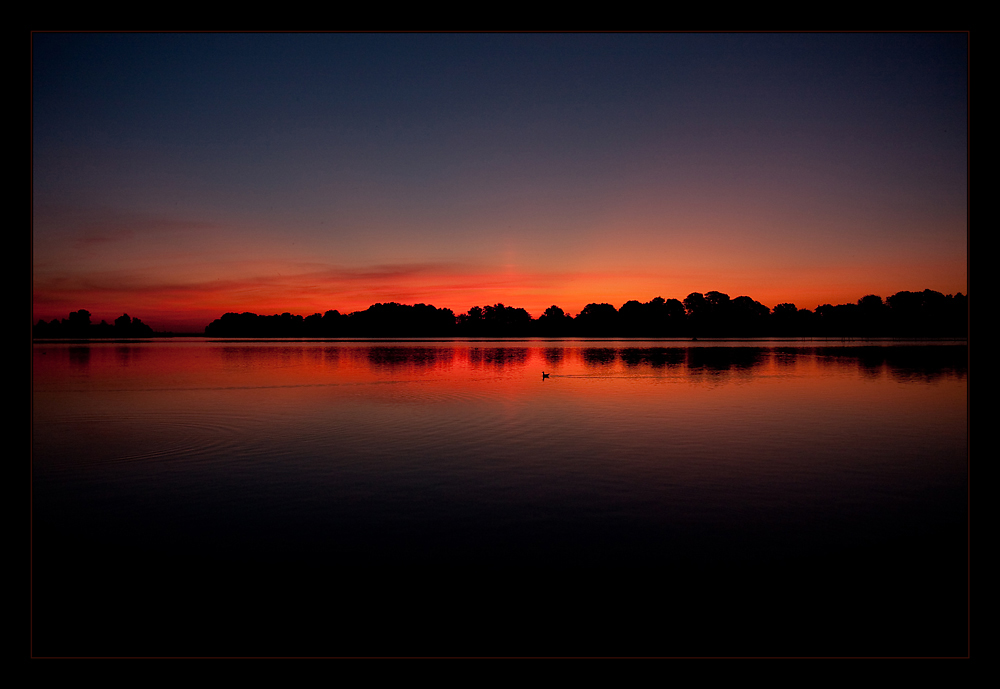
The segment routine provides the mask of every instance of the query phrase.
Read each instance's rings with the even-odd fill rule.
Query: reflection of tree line
[[[894,377],[904,379],[918,378],[923,379],[934,379],[945,373],[967,374],[968,368],[968,348],[964,345],[948,345],[944,346],[901,346],[883,347],[873,346],[816,348],[814,352],[822,362],[833,364],[844,362],[856,362],[861,369],[871,375],[876,375],[885,369],[889,370]]]
[[[714,373],[730,371],[748,371],[772,361],[780,367],[792,367],[802,358],[817,357],[821,365],[840,366],[846,363],[854,364],[869,375],[877,376],[886,370],[895,378],[932,380],[946,374],[966,375],[968,366],[966,345],[898,346],[751,347],[694,346],[672,347],[546,347],[540,351],[548,367],[557,369],[577,357],[588,370],[598,373],[621,364],[627,369],[683,369],[691,373]],[[308,355],[334,365],[343,357],[361,360],[376,368],[389,370],[403,368],[431,369],[450,365],[457,359],[467,359],[472,368],[524,368],[531,360],[531,348],[518,346],[482,347],[412,347],[376,346],[343,348],[338,346],[323,346],[304,351],[298,348],[264,348],[224,347],[221,352],[224,358],[242,363],[278,358],[292,360]],[[75,346],[68,349],[71,364],[86,368],[90,361],[90,346]],[[134,348],[119,348],[119,358],[124,362],[142,351]]]
[[[771,309],[745,295],[732,299],[721,292],[692,293],[683,300],[657,298],[645,303],[631,300],[618,309],[609,303],[588,304],[575,318],[555,305],[534,320],[525,309],[501,305],[474,307],[456,317],[452,311],[424,304],[378,303],[363,311],[346,314],[333,310],[305,317],[287,313],[265,317],[250,313],[228,313],[206,326],[205,335],[223,337],[430,337],[439,336],[484,337],[536,336],[543,337],[916,337],[966,336],[968,300],[963,294],[946,295],[930,290],[919,292],[899,292],[886,299],[870,294],[856,303],[836,305],[824,304],[811,311],[786,302]]]
[[[704,372],[749,371],[773,361],[780,366],[793,366],[802,358],[818,358],[821,364],[840,365],[851,362],[870,374],[879,374],[887,368],[894,377],[931,379],[946,373],[966,374],[968,365],[966,345],[908,346],[854,346],[785,348],[700,346],[668,347],[607,347],[545,348],[541,353],[548,365],[557,368],[577,356],[588,370],[600,373],[621,364],[626,370],[643,368],[658,369],[682,368],[692,373]],[[466,357],[473,368],[521,368],[529,365],[532,349],[525,347],[376,347],[366,348],[366,358],[370,364],[380,368],[392,368],[404,366],[429,367],[451,364],[454,360]]]
[[[655,369],[674,367],[684,367],[691,370],[707,370],[724,371],[734,369],[751,369],[763,363],[769,350],[757,347],[703,347],[637,348],[626,347],[622,348],[583,348],[581,352],[583,363],[590,368],[605,368],[621,362],[627,368],[649,367]]]

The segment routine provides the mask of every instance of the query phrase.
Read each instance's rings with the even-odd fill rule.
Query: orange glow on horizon
[[[346,313],[362,310],[378,302],[423,303],[465,314],[471,307],[500,303],[525,309],[536,319],[552,304],[575,316],[589,303],[610,303],[618,308],[631,299],[646,302],[656,297],[682,300],[692,292],[720,291],[732,297],[748,296],[771,308],[780,303],[793,303],[800,308],[814,309],[820,304],[852,303],[870,293],[885,298],[899,291],[933,289],[946,294],[967,293],[964,271],[928,268],[923,277],[911,276],[912,266],[882,267],[835,266],[822,270],[791,270],[780,276],[763,276],[751,270],[720,275],[689,273],[669,279],[651,272],[625,274],[609,271],[551,273],[520,271],[514,269],[469,271],[420,267],[385,267],[371,271],[282,273],[290,267],[280,265],[268,276],[251,279],[210,280],[181,283],[135,275],[113,280],[82,277],[76,280],[35,278],[33,322],[62,318],[81,308],[91,311],[93,322],[112,321],[123,313],[140,318],[155,329],[197,332],[226,312],[251,312],[263,315],[287,312],[305,316],[333,309]]]

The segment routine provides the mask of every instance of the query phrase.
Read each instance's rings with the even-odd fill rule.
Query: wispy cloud
[[[140,212],[105,207],[91,208],[68,206],[43,206],[34,208],[33,226],[36,240],[56,239],[68,241],[75,249],[144,237],[182,238],[196,233],[219,229],[219,224],[174,213]]]

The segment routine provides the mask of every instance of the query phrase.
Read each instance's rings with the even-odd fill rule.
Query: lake
[[[316,655],[965,656],[968,652],[968,350],[964,342],[719,341],[223,341],[196,338],[137,342],[36,342],[33,346],[32,443],[33,655]]]

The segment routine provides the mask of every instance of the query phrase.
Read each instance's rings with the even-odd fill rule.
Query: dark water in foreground
[[[953,344],[745,342],[715,343],[605,341],[409,342],[161,342],[34,345],[33,367],[33,650],[36,655],[958,655],[967,654],[967,348]]]

